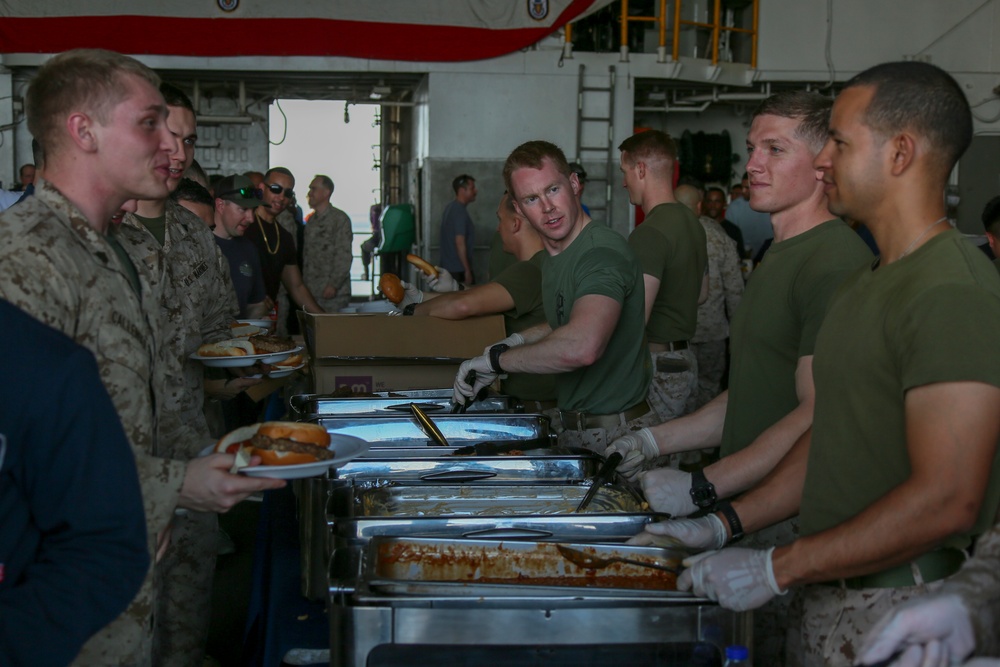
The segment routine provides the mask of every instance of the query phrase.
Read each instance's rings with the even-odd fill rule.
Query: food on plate
[[[430,278],[438,278],[438,270],[431,264],[417,255],[413,254],[408,254],[406,257],[407,261],[421,271]]]
[[[260,423],[238,428],[222,437],[215,446],[215,452],[237,454],[242,450],[249,450],[249,453],[260,457],[263,465],[289,465],[313,463],[334,458],[335,452],[329,448],[330,437],[326,429],[316,424],[277,421]]]
[[[249,338],[249,341],[258,354],[273,354],[287,351],[295,348],[297,346],[290,339],[266,335],[254,335]]]
[[[198,356],[207,357],[220,357],[243,356],[256,354],[254,346],[247,339],[232,339],[230,340],[225,340],[214,343],[207,343],[200,346],[197,351]]]
[[[379,286],[381,291],[391,303],[397,304],[401,302],[405,295],[405,291],[400,279],[396,275],[389,273],[383,273],[380,279]]]
[[[303,365],[305,360],[303,354],[294,354],[284,360],[270,365],[281,368],[294,368]]]
[[[231,335],[235,338],[242,338],[250,336],[261,333],[265,330],[258,326],[240,323],[233,323],[230,325]]]

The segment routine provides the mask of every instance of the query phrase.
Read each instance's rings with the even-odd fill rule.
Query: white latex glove
[[[786,594],[777,585],[774,574],[772,560],[773,547],[766,550],[731,548],[686,557],[682,563],[687,569],[677,579],[677,589],[683,591],[691,591],[696,595],[717,601],[722,607],[735,611],[745,611],[760,607],[776,596]]]
[[[626,542],[631,545],[647,546],[651,545],[673,547],[679,546],[696,550],[718,550],[725,546],[728,539],[727,532],[722,520],[714,513],[695,519],[679,519],[647,524],[643,532]]]
[[[973,651],[975,640],[968,607],[959,596],[952,594],[938,594],[910,600],[894,609],[880,620],[869,633],[859,654],[859,664],[872,664],[886,659],[898,651],[904,650],[903,656],[891,664],[901,667],[910,667],[957,664]]]
[[[695,512],[699,509],[694,503],[690,494],[692,482],[692,474],[670,468],[660,468],[641,473],[640,479],[643,492],[652,509],[658,512],[663,512],[675,517],[687,516]]]
[[[463,405],[473,400],[479,390],[491,384],[496,380],[497,376],[492,370],[488,353],[465,361],[461,364],[454,383],[453,400],[457,405]],[[476,375],[473,385],[466,383],[466,378],[470,371],[475,371]]]
[[[445,269],[436,265],[438,275],[435,279],[434,277],[428,279],[428,285],[432,291],[441,293],[459,291],[459,282]]]
[[[404,298],[395,306],[400,312],[408,305],[420,303],[424,300],[424,296],[423,292],[413,285],[405,281],[400,281],[402,286],[404,287]]]
[[[604,453],[605,458],[616,452],[622,454],[623,458],[616,471],[630,480],[634,480],[642,470],[643,464],[648,460],[653,460],[660,455],[655,439],[649,428],[642,428],[619,438],[610,443]]]
[[[484,348],[484,354],[488,355],[491,348],[500,344],[505,344],[512,348],[525,344],[525,338],[520,333],[515,333],[503,339],[489,345]]]

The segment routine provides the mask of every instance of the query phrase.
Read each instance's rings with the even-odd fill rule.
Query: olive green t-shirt
[[[943,382],[980,382],[1000,387],[1000,356],[996,351],[996,339],[1000,326],[1000,277],[981,252],[953,229],[934,237],[902,259],[874,270],[864,268],[851,275],[833,299],[817,339],[813,365],[816,399],[807,475],[800,510],[802,535],[820,532],[853,517],[907,479],[911,471],[907,452],[904,398],[908,389]],[[993,522],[1000,493],[1000,467],[995,456],[987,492],[974,528],[966,534],[950,538],[945,545],[962,548],[969,544],[969,536],[984,532]]]
[[[731,365],[728,402],[720,452],[725,456],[745,448],[764,431],[798,406],[795,382],[795,371],[800,357],[812,355],[816,336],[826,312],[830,297],[849,274],[873,260],[871,252],[858,235],[840,220],[831,220],[782,242],[772,244],[759,267],[751,274],[742,300],[731,323]]]
[[[628,243],[640,261],[642,272],[661,280],[646,329],[649,342],[661,343],[688,340],[693,337],[696,329],[698,301],[707,265],[707,244],[705,231],[695,215],[687,206],[677,203],[665,203],[654,207],[639,226],[630,235]]]
[[[514,301],[514,307],[503,314],[507,335],[517,333],[545,322],[545,316],[541,292],[542,267],[549,255],[544,249],[527,260],[517,262],[503,270],[493,281],[503,287]],[[550,401],[556,399],[555,376],[538,374],[512,373],[502,383],[503,393],[525,400]]]
[[[590,294],[606,296],[623,304],[619,320],[602,356],[593,365],[556,375],[557,404],[561,409],[582,411],[594,414],[611,414],[621,412],[637,404],[645,398],[652,375],[652,366],[644,335],[645,309],[642,273],[637,259],[622,236],[600,223],[590,222],[581,231],[576,239],[563,252],[547,259],[543,268],[542,290],[546,319],[553,330],[568,323],[576,300]]]
[[[165,245],[166,223],[166,214],[152,218],[145,217],[134,214],[135,218],[145,227],[156,240],[161,247]]]
[[[491,240],[488,261],[488,279],[493,280],[502,273],[505,269],[514,264],[518,261],[516,256],[504,250],[501,236],[499,231],[495,231]]]

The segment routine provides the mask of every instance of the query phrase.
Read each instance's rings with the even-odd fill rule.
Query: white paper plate
[[[249,379],[259,379],[263,378],[278,379],[286,377],[299,370],[305,367],[304,363],[291,368],[277,367],[266,375],[260,374],[245,376]]]
[[[266,319],[242,319],[237,321],[242,324],[246,324],[256,326],[268,331],[272,331],[276,323],[274,320]]]
[[[313,463],[282,466],[271,466],[263,465],[241,469],[239,473],[253,477],[266,477],[286,480],[313,477],[323,475],[330,468],[344,464],[366,453],[370,447],[370,443],[357,437],[337,434],[330,434],[331,440],[330,448],[336,453],[333,459]],[[206,456],[213,453],[215,445],[212,444],[200,452],[200,456]]]
[[[205,357],[194,354],[190,355],[190,358],[200,362],[209,367],[230,368],[251,366],[258,362],[269,364],[273,364],[285,360],[293,354],[299,353],[303,349],[300,345],[292,349],[278,353],[255,355],[251,355],[228,357]]]

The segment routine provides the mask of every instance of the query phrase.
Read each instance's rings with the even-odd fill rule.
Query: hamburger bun
[[[405,295],[405,290],[401,283],[400,279],[396,275],[389,273],[383,273],[379,283],[380,291],[385,295],[388,300],[394,304],[400,303],[403,299]]]
[[[220,357],[243,356],[256,354],[254,346],[246,340],[242,339],[231,339],[200,345],[197,351],[198,356],[207,357]]]
[[[288,368],[293,368],[304,364],[305,359],[302,354],[294,354],[284,360],[270,365],[272,366]]]
[[[431,264],[419,256],[412,254],[408,254],[406,257],[407,261],[425,274],[428,278],[438,278],[438,270]]]
[[[236,429],[221,438],[216,445],[215,452],[235,454],[242,449],[248,450],[251,455],[259,456],[263,465],[290,465],[314,463],[334,458],[334,452],[329,449],[330,437],[325,428],[315,424],[294,422],[265,422]]]

